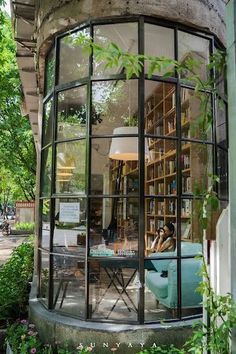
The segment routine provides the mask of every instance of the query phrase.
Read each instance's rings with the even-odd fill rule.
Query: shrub
[[[32,279],[33,269],[33,256],[34,250],[32,241],[29,241],[22,244],[13,250],[12,255],[6,263],[0,267],[0,324],[5,325],[6,321],[14,321],[19,317],[27,313],[28,296],[30,288],[29,287],[29,283]]]
[[[44,347],[40,340],[39,340],[37,331],[35,330],[35,326],[31,324],[29,326],[26,320],[22,320],[15,323],[7,328],[7,340],[11,347],[13,353],[19,353],[23,354],[30,353],[50,353],[49,350],[51,348]]]
[[[25,320],[18,320],[13,324],[7,327],[7,335],[6,340],[9,344],[14,354],[29,354],[27,353],[36,354],[85,354],[91,352],[93,348],[87,347],[79,347],[75,349],[70,349],[66,343],[62,348],[58,343],[53,349],[51,345],[41,343],[39,338],[38,333],[34,324],[30,324]]]
[[[26,231],[31,232],[33,233],[35,228],[35,224],[33,223],[21,222],[19,222],[15,224],[15,229],[18,230],[22,230]]]

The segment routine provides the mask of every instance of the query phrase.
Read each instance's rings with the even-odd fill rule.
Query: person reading
[[[157,236],[153,242],[151,246],[152,253],[153,252],[165,252],[174,251],[175,249],[175,241],[173,237],[175,232],[175,228],[173,224],[174,223],[168,222],[170,223],[166,223],[163,228],[160,228],[157,232]]]

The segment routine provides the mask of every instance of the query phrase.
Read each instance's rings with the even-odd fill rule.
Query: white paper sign
[[[75,223],[80,222],[80,203],[72,203],[74,202],[68,203],[62,203],[64,202],[60,203],[59,221],[62,222],[71,222]]]

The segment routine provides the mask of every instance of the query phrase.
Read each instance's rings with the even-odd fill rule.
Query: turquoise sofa
[[[150,261],[155,269],[156,270],[147,270],[145,279],[146,285],[152,292],[160,303],[165,306],[172,309],[177,308],[177,261],[169,259],[150,259]],[[196,290],[202,278],[198,274],[202,264],[201,259],[190,258],[188,259],[182,259],[181,264],[182,308],[195,308],[201,306],[202,298],[200,294]],[[198,254],[202,254],[202,245],[198,243],[181,242],[181,255],[195,256]],[[176,251],[173,252],[157,253],[150,255],[150,257],[171,257],[176,256]],[[161,277],[162,271],[168,271],[167,277]]]

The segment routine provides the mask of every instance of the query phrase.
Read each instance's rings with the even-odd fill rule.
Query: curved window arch
[[[115,19],[113,25],[94,21],[56,39],[56,44],[46,58],[42,150],[40,205],[40,231],[39,250],[40,276],[39,297],[49,309],[86,320],[132,323],[146,323],[180,319],[201,314],[201,296],[195,292],[201,279],[197,273],[202,261],[194,259],[195,255],[202,252],[202,227],[199,215],[201,196],[211,183],[211,175],[220,174],[219,195],[223,206],[227,201],[227,131],[226,106],[221,79],[217,95],[208,91],[195,95],[194,84],[183,71],[180,78],[174,69],[171,78],[163,76],[165,72],[155,72],[151,78],[147,77],[148,63],[144,65],[143,75],[126,80],[124,68],[107,69],[103,63],[83,52],[80,47],[71,44],[70,37],[75,38],[81,31],[86,35],[92,32],[95,43],[106,44],[113,42],[126,51],[149,55],[164,56],[181,61],[200,59],[201,63],[196,72],[203,81],[207,75],[205,67],[209,60],[214,39],[211,35],[196,33],[191,29],[178,27],[171,23],[167,25],[149,18]],[[201,113],[201,98],[207,95],[215,115],[207,132],[198,124]]]

